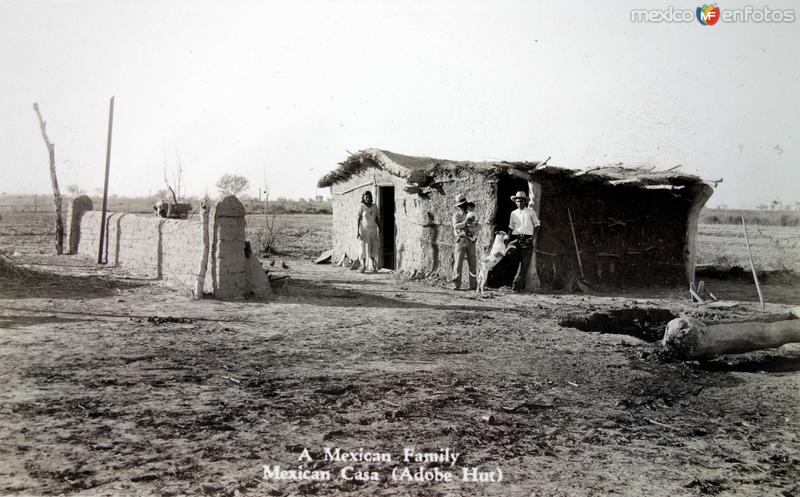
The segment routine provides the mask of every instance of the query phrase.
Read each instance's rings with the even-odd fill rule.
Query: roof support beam
[[[533,179],[532,175],[526,172],[513,168],[508,168],[507,171],[510,175],[523,179],[527,181],[533,181]]]

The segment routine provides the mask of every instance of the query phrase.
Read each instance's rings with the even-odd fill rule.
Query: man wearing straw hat
[[[525,290],[526,277],[532,256],[533,246],[533,238],[536,229],[540,226],[540,222],[535,212],[529,205],[529,198],[525,191],[519,191],[510,199],[516,203],[517,207],[511,214],[509,224],[510,240],[517,240],[516,246],[508,253],[519,260],[518,268],[511,288],[516,292]]]
[[[468,261],[470,289],[475,289],[477,286],[477,281],[474,275],[476,274],[476,255],[474,226],[476,222],[475,213],[467,211],[469,207],[474,207],[474,203],[467,201],[466,195],[460,193],[456,198],[455,206],[458,210],[453,216],[453,225],[455,238],[454,251],[454,264],[452,280],[452,289],[458,290],[460,287],[463,263],[465,256]]]

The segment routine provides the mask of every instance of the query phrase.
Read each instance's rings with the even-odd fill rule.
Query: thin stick
[[[690,295],[694,298],[693,299],[702,304],[704,301],[699,295],[699,294],[694,291],[690,285],[689,291]]]
[[[585,277],[578,245],[574,228],[573,221],[572,221],[570,209],[568,207],[568,216],[570,224],[573,239],[576,251],[578,263],[582,279]]]
[[[654,425],[659,426],[666,428],[675,430],[676,428],[673,426],[659,422],[650,418],[644,418],[646,421]]]
[[[363,187],[368,186],[373,184],[373,181],[370,181],[363,183],[346,190],[341,192],[335,192],[338,194],[342,195],[350,192]]]
[[[746,223],[744,217],[741,217],[748,255],[749,261],[760,303],[762,311],[765,311],[765,305],[763,297],[755,269],[748,237]]]
[[[105,231],[107,207],[108,189],[112,136],[114,101],[113,95],[110,101],[107,146],[107,154],[105,168],[105,174],[103,196],[101,221],[97,264],[104,264],[106,261],[104,257],[105,235]]]

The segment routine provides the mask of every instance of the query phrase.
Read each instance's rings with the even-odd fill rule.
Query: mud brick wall
[[[163,256],[162,251],[162,224],[165,220],[154,217],[124,213],[106,213],[106,241],[104,251],[108,264],[123,267],[144,278],[156,278],[163,277],[161,273]],[[82,217],[80,223],[80,242],[78,248],[78,253],[96,258],[100,233],[101,211],[87,211]]]
[[[201,219],[180,220],[166,219],[161,221],[161,277],[166,281],[175,283],[190,291],[194,290],[203,253],[203,228]]]
[[[479,253],[488,249],[492,240],[492,226],[496,204],[494,200],[496,185],[492,178],[463,171],[446,172],[436,176],[437,185],[422,195],[406,193],[403,188],[410,185],[405,179],[397,177],[377,168],[369,168],[344,181],[331,186],[333,212],[333,261],[338,262],[345,256],[352,260],[358,258],[360,251],[360,242],[356,237],[357,212],[364,192],[369,190],[377,201],[379,186],[395,186],[395,249],[396,269],[411,276],[430,277],[447,279],[451,277],[454,260],[453,249],[455,238],[452,225],[455,197],[460,193],[465,193],[471,201],[475,202],[479,226],[477,247]]]
[[[107,263],[125,267],[142,276],[150,278],[157,278],[162,277],[162,270],[163,252],[161,251],[162,237],[161,233],[163,220],[150,216],[139,215],[124,213],[111,213],[107,218]]]
[[[96,259],[98,252],[98,245],[100,237],[100,225],[101,213],[98,211],[86,211],[81,216],[78,224],[79,228],[79,233],[75,234],[71,233],[70,237],[75,236],[79,241],[77,249],[77,254],[85,255]]]
[[[268,283],[261,268],[253,266],[253,261],[245,256],[245,210],[237,198],[230,196],[213,206],[209,215],[208,232],[209,250],[204,258],[204,227],[201,216],[185,220],[170,219],[125,213],[107,213],[105,253],[108,264],[123,267],[144,278],[160,279],[166,283],[196,294],[200,280],[203,284],[202,291],[223,298],[238,298],[251,293],[261,298],[269,293]],[[98,249],[101,212],[89,210],[82,213],[76,221],[80,231],[77,253],[96,258]],[[201,279],[201,273],[205,273],[205,280]]]

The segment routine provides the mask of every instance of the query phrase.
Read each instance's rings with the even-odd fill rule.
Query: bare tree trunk
[[[164,178],[165,184],[168,189],[171,193],[173,198],[173,205],[177,206],[178,202],[178,199],[175,191],[170,184],[168,180],[166,165],[164,167]]]
[[[178,199],[180,199],[182,194],[182,165],[181,158],[179,154],[177,154],[177,168],[178,168],[177,172],[176,187],[177,191],[176,204]]]
[[[54,144],[49,139],[46,130],[46,123],[43,119],[39,109],[38,103],[34,103],[33,106],[38,118],[42,135],[48,150],[51,179],[54,197],[55,231],[55,246],[57,255],[63,255],[63,249],[64,227],[62,216],[62,198],[59,187],[56,173]]]

